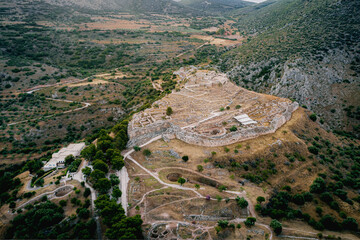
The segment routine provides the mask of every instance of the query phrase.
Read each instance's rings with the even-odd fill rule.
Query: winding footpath
[[[128,154],[128,155],[124,156],[124,159],[128,158],[130,160],[154,178],[160,183],[163,185],[174,188],[183,190],[187,190],[192,191],[197,195],[200,197],[205,197],[199,193],[195,190],[191,188],[181,186],[174,184],[170,184],[163,181],[158,177],[158,174],[152,172],[147,169],[140,164],[134,159],[133,158],[129,154],[133,152],[129,152]]]
[[[159,178],[158,173],[156,173],[152,172],[143,166],[132,157],[131,155],[134,151],[134,149],[130,150],[124,154],[124,160],[128,159],[131,161],[147,173],[154,178],[160,183],[165,186],[183,190],[186,190],[194,192],[197,196],[201,198],[205,198],[205,197],[195,190],[191,188],[181,186],[174,184],[170,184],[163,181]],[[254,207],[251,203],[246,197],[246,192],[225,191],[225,192],[237,195],[238,196],[243,196],[248,202],[249,203],[248,210],[251,216],[256,217],[256,213],[255,212]],[[270,233],[269,239],[272,240],[273,236],[273,233],[271,229],[268,225],[260,223],[256,223],[255,225],[261,226],[267,229]],[[149,144],[162,138],[161,136],[156,136],[147,142],[138,147],[143,147]],[[140,202],[141,202],[145,199],[145,195],[149,194],[151,192],[156,191],[161,189],[157,189],[144,194],[144,195]],[[246,221],[246,219],[234,219],[233,222],[242,222]],[[122,205],[127,207],[128,203],[127,205],[127,199],[122,202],[126,202],[126,205]],[[127,188],[125,188],[125,192],[127,192]]]
[[[15,209],[20,209],[24,207],[28,204],[32,202],[42,198],[44,196],[55,194],[58,191],[64,188],[69,187],[74,188],[74,186],[72,185],[66,185],[59,187],[52,191],[43,193],[35,197],[20,205]],[[62,198],[70,194],[73,190],[70,191],[64,195],[59,197],[55,196],[50,199],[53,199]]]
[[[83,102],[78,102],[81,103],[83,106],[72,110],[68,110],[61,113],[58,113],[45,116],[38,118],[37,118],[26,120],[21,121],[17,122],[9,123],[8,126],[16,125],[19,124],[34,121],[44,118],[50,118],[55,116],[56,115],[61,114],[65,114],[74,112],[82,110],[91,106],[91,103]],[[68,100],[56,99],[50,98],[46,98],[47,100],[51,100],[61,102],[72,103],[76,101]]]
[[[39,85],[32,88],[26,90],[26,94],[31,94],[44,88],[59,86],[67,84],[73,84],[86,81],[90,78],[84,78],[84,79],[73,81],[62,82],[53,84],[43,85]],[[56,114],[54,114],[37,118],[26,120],[10,123],[7,125],[10,126],[15,125],[32,121],[38,120],[42,118],[50,118],[58,114],[60,113]],[[61,113],[65,114],[74,112],[82,110],[91,106],[91,103],[85,102],[80,102],[83,106],[72,110],[68,110]],[[72,103],[76,101],[61,99],[47,98],[45,99],[55,101],[61,102]],[[103,74],[101,75],[97,75],[95,76],[100,77],[107,74]]]

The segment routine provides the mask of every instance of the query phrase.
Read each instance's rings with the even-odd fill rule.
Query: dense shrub
[[[241,199],[238,195],[236,198],[236,201],[239,207],[242,208],[246,208],[248,206],[248,202],[246,201],[244,197],[241,197]]]
[[[26,212],[27,213],[17,215],[11,222],[11,226],[8,230],[6,238],[28,239],[55,238],[51,234],[52,227],[59,223],[64,217],[64,210],[59,206],[49,201],[35,206],[34,208]]]
[[[277,235],[281,234],[282,230],[282,224],[278,221],[276,220],[272,220],[270,224],[270,226],[273,230],[276,235]]]
[[[322,193],[324,192],[326,188],[326,184],[324,179],[320,177],[319,177],[315,179],[313,183],[310,187],[310,192],[313,193]]]

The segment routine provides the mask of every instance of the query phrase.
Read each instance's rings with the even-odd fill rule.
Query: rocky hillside
[[[156,13],[183,14],[185,15],[190,14],[190,15],[194,14],[199,15],[200,13],[196,10],[188,8],[183,5],[171,0],[80,0],[82,1],[70,0],[63,1],[57,0],[44,0],[48,3],[52,5],[65,6],[73,6],[82,8],[87,9],[95,10],[118,11],[126,12],[145,13],[145,14],[152,13]]]
[[[270,1],[254,6],[236,11],[232,16],[237,19],[236,27],[249,38],[242,46],[225,53],[222,57],[221,69],[227,72],[231,79],[243,86],[254,90],[291,98],[315,112],[322,119],[321,123],[325,126],[340,130],[351,131],[358,129],[359,121],[356,109],[359,105],[360,99],[356,93],[360,91],[359,86],[360,61],[359,26],[360,19],[356,12],[360,7],[360,3],[355,1],[316,0],[312,1],[294,0],[296,1],[282,0],[278,1]]]
[[[219,13],[227,12],[253,5],[254,4],[246,1],[238,0],[206,0],[208,1],[202,0],[180,0],[179,2],[184,5],[192,8],[195,9],[208,12]]]

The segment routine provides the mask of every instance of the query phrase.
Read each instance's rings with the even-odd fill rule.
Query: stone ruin
[[[266,134],[273,133],[290,119],[293,113],[299,106],[297,102],[293,102],[288,99],[262,94],[247,90],[238,86],[231,82],[225,74],[219,73],[212,71],[199,70],[193,67],[191,68],[183,68],[173,73],[178,75],[179,83],[179,89],[175,90],[164,98],[153,103],[152,107],[134,115],[128,127],[129,138],[128,147],[139,146],[145,143],[155,137],[161,135],[165,141],[176,138],[190,144],[209,147],[223,146],[250,139]],[[246,116],[251,120],[247,124],[243,124],[239,121],[239,116]],[[173,109],[173,113],[169,116],[166,115],[166,110],[169,106]]]

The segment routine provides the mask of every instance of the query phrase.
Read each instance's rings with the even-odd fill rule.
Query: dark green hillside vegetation
[[[260,92],[264,92],[284,97],[292,98],[318,114],[320,123],[337,130],[349,133],[356,131],[359,122],[356,118],[348,117],[344,109],[353,104],[355,110],[359,104],[359,98],[349,98],[356,95],[359,90],[359,69],[360,41],[360,17],[358,13],[360,8],[360,2],[355,0],[344,1],[328,0],[315,0],[311,1],[295,0],[278,0],[280,1],[265,2],[259,5],[237,10],[231,16],[238,21],[233,26],[247,37],[242,45],[223,54],[219,63],[221,70],[227,72],[232,80],[245,87]],[[332,109],[338,109],[338,111],[329,111]],[[352,136],[359,136],[357,133]],[[335,120],[335,116],[340,120]]]
[[[121,37],[126,32],[120,31],[111,33],[107,32],[94,30],[87,33],[82,33],[75,31],[55,31],[50,28],[34,24],[32,28],[29,28],[28,25],[19,25],[0,26],[5,39],[0,44],[3,49],[2,53],[3,57],[18,58],[26,60],[42,62],[54,66],[69,69],[68,75],[73,76],[84,75],[86,76],[99,70],[112,69],[134,63],[139,63],[145,59],[130,53],[136,52],[141,46],[137,44],[108,44],[106,46],[90,42],[85,43],[78,41],[85,37],[103,38],[103,34],[110,34],[105,36]],[[141,32],[133,32],[135,38]],[[107,58],[106,55],[111,55],[111,58]]]
[[[142,231],[141,227],[142,221],[140,215],[136,215],[132,217],[126,217],[126,216],[122,207],[121,204],[117,204],[115,200],[110,200],[109,196],[105,195],[100,195],[95,202],[97,208],[100,212],[100,214],[103,219],[103,221],[108,227],[105,234],[109,239],[143,239]]]
[[[81,215],[84,210],[78,211],[78,217],[75,215],[70,218],[65,219],[63,208],[49,201],[35,205],[28,205],[26,212],[18,215],[11,222],[11,227],[7,230],[6,237],[8,239],[57,239],[93,239],[95,236],[96,224],[93,219],[87,220],[81,220]],[[82,209],[87,210],[86,207]]]
[[[300,219],[306,222],[317,230],[321,230],[325,229],[337,231],[343,230],[358,231],[358,221],[352,217],[348,216],[344,212],[349,206],[352,215],[359,204],[360,196],[358,192],[360,188],[360,147],[352,143],[342,147],[331,144],[328,140],[318,139],[318,142],[313,140],[312,146],[318,150],[317,154],[313,155],[318,163],[313,163],[314,167],[319,164],[323,167],[325,173],[320,172],[309,188],[297,193],[292,193],[290,188],[283,188],[283,191],[275,190],[265,207],[260,210],[261,214],[267,216],[280,220],[291,219]],[[302,205],[309,206],[309,204],[322,205],[323,208],[317,207],[318,216],[314,216],[310,210]],[[326,209],[329,214],[322,214],[322,208]]]
[[[19,178],[15,178],[21,171],[23,167],[24,164],[20,165],[12,165],[8,166],[4,169],[0,170],[0,206],[4,205],[5,203],[9,203],[16,201],[18,193],[19,188],[22,186],[21,182]]]
[[[281,222],[286,222],[290,220],[300,220],[308,224],[317,230],[348,231],[357,232],[360,219],[358,214],[360,207],[360,149],[358,140],[335,135],[320,128],[318,124],[310,119],[309,115],[299,118],[299,113],[306,110],[300,109],[293,114],[293,119],[274,135],[242,143],[246,148],[241,156],[231,156],[212,160],[215,167],[226,168],[239,178],[243,178],[263,188],[272,188],[267,198],[258,197],[255,209],[259,215],[276,219]],[[267,144],[262,145],[261,142],[265,143],[281,138],[281,146],[271,147]]]
[[[227,54],[229,58],[233,57],[241,64],[249,63],[249,61],[256,61],[269,60],[275,57],[275,61],[282,61],[299,56],[316,58],[332,49],[338,48],[353,52],[357,52],[358,40],[360,36],[359,17],[357,13],[360,8],[360,4],[357,0],[344,1],[340,2],[332,0],[319,1],[287,0],[279,0],[274,3],[264,7],[256,8],[251,11],[243,10],[233,16],[239,19],[236,25],[240,31],[249,36],[248,41],[237,49]]]

